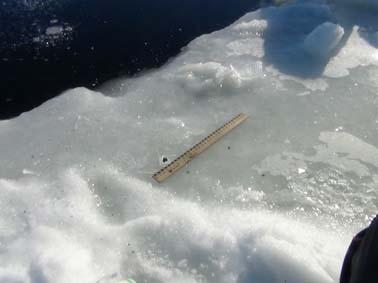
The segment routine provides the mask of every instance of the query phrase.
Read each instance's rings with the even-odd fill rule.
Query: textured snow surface
[[[131,79],[120,79],[108,83],[96,92],[81,88],[74,89],[15,119],[0,122],[0,283],[112,283],[132,277],[137,283],[192,283],[197,282],[236,283],[267,282],[308,283],[337,282],[345,250],[353,234],[366,225],[377,211],[378,163],[378,50],[378,27],[373,4],[345,6],[337,1],[327,4],[322,1],[300,1],[249,13],[226,29],[196,39],[177,57],[164,67]],[[249,120],[163,184],[156,184],[150,176],[162,166],[162,156],[170,161],[239,112],[249,114]]]

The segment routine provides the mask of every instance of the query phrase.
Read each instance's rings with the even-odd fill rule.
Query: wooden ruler
[[[190,162],[193,158],[197,156],[209,147],[218,141],[228,133],[235,128],[245,121],[248,117],[246,114],[240,113],[231,120],[213,132],[194,146],[188,150],[166,166],[152,176],[157,182],[162,182],[170,176]]]

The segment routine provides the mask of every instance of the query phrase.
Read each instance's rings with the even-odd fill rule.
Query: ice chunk
[[[248,22],[244,21],[235,25],[234,28],[234,30],[239,31],[246,31],[250,32],[261,33],[267,28],[268,24],[269,23],[265,20],[261,20],[253,19],[253,20]]]
[[[63,26],[51,26],[46,29],[45,34],[51,36],[55,35],[59,35],[59,34],[63,33],[64,29]]]
[[[217,90],[221,90],[223,88],[226,90],[233,89],[241,87],[242,81],[241,77],[237,70],[231,65],[226,67],[219,63],[215,62],[206,62],[208,63],[189,64],[182,67],[178,70],[178,77],[181,81],[184,86],[197,93],[209,92]]]
[[[340,26],[336,24],[328,22],[325,22],[317,27],[306,37],[304,42],[304,46],[307,52],[315,56],[322,57],[329,57],[338,45],[340,42],[344,34],[344,29]]]

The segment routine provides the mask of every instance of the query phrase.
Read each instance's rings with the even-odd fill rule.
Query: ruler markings
[[[200,154],[209,147],[218,141],[228,133],[232,130],[238,126],[248,118],[247,114],[240,113],[231,120],[213,132],[174,160],[169,164],[163,168],[153,175],[153,178],[158,182],[162,182],[177,171],[183,167],[188,163],[194,158]]]

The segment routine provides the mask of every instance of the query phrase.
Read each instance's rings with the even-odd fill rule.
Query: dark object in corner
[[[346,254],[342,268],[340,279],[340,283],[378,283],[378,270],[377,266],[378,260],[378,217],[376,216],[369,227],[359,232],[353,239]]]

